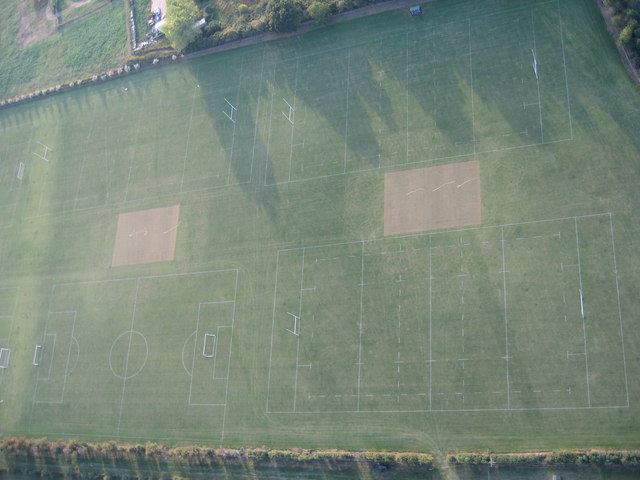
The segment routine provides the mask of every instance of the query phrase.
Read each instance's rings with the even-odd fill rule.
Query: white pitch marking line
[[[183,193],[185,179],[187,162],[189,154],[190,140],[193,121],[196,95],[196,91],[194,91],[191,100],[191,108],[189,121],[187,131],[187,135],[184,154],[183,159],[183,165],[181,178],[180,185],[180,192]],[[199,85],[196,86],[199,88]]]
[[[260,77],[257,98],[256,113],[255,115],[256,119],[260,118],[260,111],[262,95],[263,77],[264,72],[265,54],[265,49],[263,49],[261,67]],[[255,157],[257,136],[260,122],[256,121],[255,123],[253,144],[252,149],[251,162],[249,178],[249,182],[251,182],[253,178],[253,173]]]
[[[587,351],[588,351],[587,344],[586,325],[584,316],[583,315],[582,320],[584,349],[586,382],[588,407],[591,407],[590,385],[589,382],[589,365]],[[576,245],[577,265],[578,269],[579,289],[581,293],[583,288],[581,270],[580,251],[579,240],[578,227],[577,216],[574,220],[575,227]]]
[[[547,219],[513,223],[508,223],[496,225],[475,227],[471,227],[447,230],[439,231],[436,235],[455,233],[460,233],[472,231],[480,231],[497,229],[507,227],[512,227],[526,225],[534,225],[553,222],[559,222],[563,221],[605,216],[611,214],[607,213],[596,213],[592,214]],[[281,248],[277,252],[283,252],[306,249],[316,249],[337,246],[359,244],[363,240],[347,241],[324,244],[310,245],[302,247]],[[396,236],[394,239],[403,239],[427,236],[430,236],[434,234],[417,233]],[[385,237],[372,239],[372,241],[382,241]],[[444,248],[444,246],[431,246],[432,249]],[[454,249],[457,245],[450,245]],[[564,265],[567,266],[578,266],[577,265]],[[371,255],[367,253],[365,256]],[[488,244],[489,242],[482,242]],[[510,273],[508,271],[503,273]]]
[[[542,104],[540,90],[540,83],[538,77],[538,72],[537,65],[538,67],[537,58],[535,53],[536,45],[536,36],[534,18],[533,14],[533,10],[531,10],[532,33],[533,39],[533,46],[532,51],[534,63],[534,70],[536,78],[536,83],[538,100],[539,104],[539,110],[540,130],[541,142],[544,142],[544,130],[543,125]]]
[[[410,90],[409,85],[409,34],[407,31],[405,38],[406,49],[405,50],[405,63],[406,67],[405,78],[405,89],[406,93],[405,100],[405,109],[406,113],[405,117],[406,121],[406,140],[405,163],[409,163],[410,140],[409,125],[410,127],[409,116],[409,94]]]
[[[501,240],[503,284],[504,321],[505,335],[505,355],[506,361],[507,405],[507,409],[511,409],[510,394],[510,379],[509,362],[510,364],[508,329],[508,315],[507,294],[506,267],[505,250],[504,227],[501,227]]]
[[[138,297],[140,282],[140,278],[138,278],[136,282],[136,286],[134,299],[133,308],[131,316],[131,324],[129,334],[129,343],[125,360],[125,369],[123,381],[122,390],[120,401],[120,407],[119,411],[118,420],[117,431],[120,431],[122,417],[124,405],[124,400],[126,387],[126,383],[128,374],[129,363],[135,318],[137,306]]]
[[[434,192],[445,186],[456,183],[455,179],[454,181],[447,182],[432,190],[432,192]]]
[[[163,232],[164,235],[165,233],[165,235],[170,232],[177,229],[179,225],[179,223],[169,229]]]
[[[419,188],[418,188],[406,193],[405,195],[408,196],[418,192],[419,191],[423,191],[426,189],[422,187],[421,187]]]
[[[620,294],[618,276],[618,272],[616,256],[614,233],[611,213],[609,213],[612,251],[613,255],[613,263],[615,278],[617,296],[618,314],[620,326],[621,344],[625,384],[627,403],[627,408],[629,405],[629,397],[628,380],[626,358],[624,344],[624,337],[620,299]]]
[[[347,66],[346,87],[345,112],[344,148],[343,174],[347,172],[347,162],[348,150],[349,142],[348,144],[349,122],[349,110],[350,88],[350,72],[351,52],[349,47],[348,50]]]
[[[468,20],[468,31],[469,53],[469,77],[471,89],[471,103],[472,125],[473,155],[477,154],[476,153],[477,143],[475,127],[474,93],[473,72],[472,42],[471,30],[471,19]]]
[[[570,99],[567,72],[566,59],[564,45],[564,40],[562,18],[559,14],[559,31],[563,63],[565,82],[566,95],[567,103],[569,126],[570,134],[570,140],[573,140],[572,115],[571,112],[571,104]]]
[[[279,261],[280,251],[278,251],[276,258],[276,268],[274,282],[273,310],[272,317],[271,345],[270,347],[269,364],[267,379],[267,390],[265,406],[265,412],[270,412],[269,407],[271,371],[272,365],[274,336],[276,321],[276,306],[278,278],[279,265]]]

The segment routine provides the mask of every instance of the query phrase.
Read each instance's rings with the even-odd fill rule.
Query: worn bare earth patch
[[[25,48],[39,40],[47,37],[55,32],[56,23],[56,19],[50,11],[48,5],[39,9],[34,9],[34,4],[30,1],[23,1],[18,4],[18,12],[19,16],[18,27],[18,44],[21,49]]]
[[[385,174],[384,208],[384,235],[391,235],[470,225],[477,225],[481,223],[480,168],[478,161],[471,161],[438,166],[392,172]]]
[[[173,260],[179,220],[180,205],[172,206],[125,213],[119,215],[112,260],[112,266],[118,266],[140,264]]]

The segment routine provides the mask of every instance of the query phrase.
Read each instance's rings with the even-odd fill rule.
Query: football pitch
[[[543,448],[638,447],[638,299],[640,259],[634,246],[640,228],[637,167],[640,156],[638,90],[626,76],[593,1],[525,0],[515,2],[454,0],[427,3],[424,16],[415,20],[402,10],[342,23],[292,38],[178,62],[0,112],[0,431],[2,435],[63,436],[130,441],[211,442],[232,445],[368,448],[443,451],[455,449],[530,450]]]

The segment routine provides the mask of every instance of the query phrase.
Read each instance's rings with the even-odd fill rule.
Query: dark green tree
[[[172,46],[178,51],[182,51],[202,32],[196,27],[194,27],[195,22],[202,16],[194,0],[167,0],[167,6],[166,21],[162,31],[167,37]]]
[[[331,7],[329,3],[322,1],[314,0],[309,6],[307,10],[308,15],[314,19],[320,24],[325,24],[329,21],[331,14]]]
[[[266,22],[269,29],[275,32],[290,32],[295,30],[298,24],[303,19],[303,10],[300,4],[295,0],[269,0],[265,12]]]

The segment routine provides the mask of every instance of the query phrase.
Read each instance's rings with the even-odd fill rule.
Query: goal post
[[[11,353],[10,349],[6,348],[0,348],[0,368],[3,369],[7,368],[9,364],[10,353]]]
[[[42,345],[36,344],[34,350],[34,354],[32,364],[37,367],[40,363],[41,356],[42,352]]]
[[[296,336],[299,336],[300,330],[300,316],[294,314],[290,312],[287,312],[287,314],[294,318],[293,330],[289,329],[284,329],[288,332],[291,333]]]
[[[202,356],[206,358],[212,358],[215,356],[216,340],[216,335],[214,334],[205,333],[203,343]]]
[[[282,112],[283,115],[293,126],[294,122],[294,115],[295,109],[286,99],[282,98],[283,102],[284,101],[288,108],[288,113]]]

